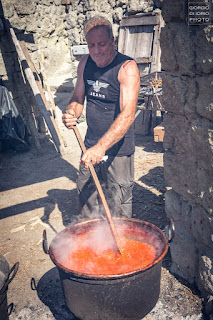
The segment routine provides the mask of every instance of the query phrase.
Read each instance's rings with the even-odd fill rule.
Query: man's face
[[[114,45],[114,38],[109,38],[108,32],[106,28],[102,26],[97,26],[88,31],[86,35],[86,39],[88,44],[89,53],[92,59],[97,65],[98,67],[102,67],[106,66],[111,62],[115,52]]]

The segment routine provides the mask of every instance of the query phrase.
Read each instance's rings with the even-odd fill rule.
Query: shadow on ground
[[[36,284],[34,279],[32,279],[31,284],[32,290],[36,290],[38,296],[42,303],[43,303],[49,308],[53,315],[56,320],[78,320],[69,310],[66,306],[63,293],[59,276],[57,268],[56,267],[52,269],[51,269],[46,273],[44,274],[37,284]]]
[[[43,222],[48,224],[53,229],[52,225],[49,223],[51,214],[57,206],[60,212],[62,217],[63,225],[66,227],[68,224],[73,223],[79,219],[77,219],[78,209],[78,200],[77,189],[72,190],[52,189],[47,192],[47,197],[39,198],[39,199],[26,202],[18,204],[13,206],[9,206],[1,210],[1,215],[0,219],[6,218],[20,214],[26,213],[26,212],[34,210],[41,208],[44,208],[44,213],[41,219]]]
[[[34,184],[55,179],[62,177],[66,177],[72,181],[76,181],[77,173],[77,169],[72,165],[62,158],[57,152],[48,137],[45,137],[41,142],[43,146],[43,150],[42,154],[36,154],[34,147],[29,152],[23,153],[19,153],[12,150],[8,150],[7,152],[0,154],[0,164],[1,174],[0,187],[0,191],[4,191]]]
[[[154,142],[154,136],[142,136],[138,134],[136,134],[135,137],[135,143],[137,147],[142,147],[144,151],[149,152],[160,153],[164,153],[163,143],[161,142]]]

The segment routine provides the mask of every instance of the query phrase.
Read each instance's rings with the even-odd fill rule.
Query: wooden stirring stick
[[[90,162],[89,167],[89,169],[90,171],[95,184],[100,197],[106,213],[107,218],[114,240],[114,248],[116,252],[117,253],[121,255],[121,251],[119,247],[120,240],[118,236],[117,231],[114,224],[109,207],[108,206],[107,202],[105,197],[101,186],[92,162]],[[81,148],[82,152],[84,153],[86,152],[86,148],[82,139],[79,131],[76,125],[73,128],[77,139]]]

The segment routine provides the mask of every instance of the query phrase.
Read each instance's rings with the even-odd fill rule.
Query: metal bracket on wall
[[[68,13],[71,2],[71,0],[61,0],[61,4],[64,5],[66,5],[66,10],[65,8],[66,12],[67,13]]]

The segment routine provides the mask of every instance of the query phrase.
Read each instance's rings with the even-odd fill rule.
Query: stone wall
[[[135,14],[138,12],[148,12],[153,10],[154,6],[154,0],[72,0],[67,9],[66,6],[61,4],[62,0],[13,0],[15,1],[2,0],[0,3],[0,17],[9,21],[14,30],[19,41],[25,41],[29,53],[38,73],[40,72],[41,53],[44,55],[44,68],[48,82],[52,90],[55,94],[55,103],[57,104],[60,118],[60,112],[64,112],[69,101],[74,87],[77,75],[77,67],[82,55],[73,55],[73,46],[86,44],[83,32],[83,25],[86,19],[91,16],[97,14],[101,14],[107,18],[112,22],[115,39],[117,44],[118,39],[119,25],[121,20],[124,15]],[[16,51],[9,38],[7,33],[2,30],[0,21],[0,79],[2,78],[5,86],[8,88],[20,113],[24,118],[22,110],[23,100],[17,90],[17,79],[21,78],[21,71]],[[25,90],[25,103],[28,107],[29,117],[34,113],[35,125],[42,134],[46,132],[46,128],[44,122],[35,102],[31,89],[22,83],[21,86],[21,91]],[[85,118],[84,113],[79,121],[84,121]]]
[[[166,24],[161,33],[161,58],[162,68],[165,72],[163,79],[163,104],[166,109],[166,113],[164,117],[165,132],[164,147],[166,151],[164,156],[165,178],[171,188],[166,194],[166,211],[168,216],[174,220],[176,230],[174,240],[171,244],[172,266],[171,271],[179,275],[190,282],[195,283],[206,298],[207,302],[206,307],[209,313],[213,312],[212,298],[213,294],[213,25],[203,25],[189,26],[186,22],[187,2],[183,0],[177,1],[175,6],[173,0],[163,0],[162,5],[162,14]]]
[[[83,33],[83,26],[85,19],[95,14],[101,14],[109,19],[113,24],[113,29],[116,40],[118,36],[119,23],[125,14],[134,14],[138,12],[147,12],[153,10],[153,1],[151,0],[92,0],[71,0],[71,4],[66,12],[66,6],[61,4],[61,0],[37,0],[33,1],[27,0],[13,0],[15,1],[2,0],[2,11],[1,15],[8,19],[14,29],[19,40],[25,41],[33,61],[39,71],[39,62],[41,58],[41,52],[43,52],[45,57],[45,68],[48,78],[67,77],[75,79],[76,75],[77,66],[81,56],[74,56],[72,50],[73,45],[82,45],[86,43]],[[0,42],[1,48],[3,51],[3,58],[0,54],[0,74],[6,82],[17,65],[14,56],[14,51],[8,43],[8,37],[2,36]]]

